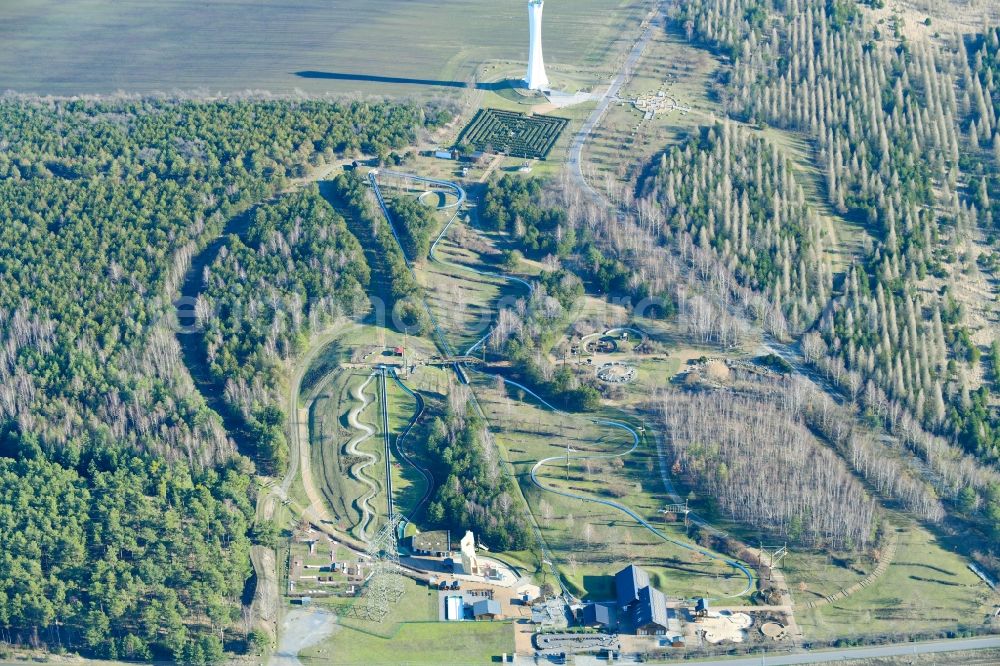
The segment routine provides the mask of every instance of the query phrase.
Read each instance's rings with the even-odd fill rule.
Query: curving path
[[[573,493],[545,485],[538,479],[538,471],[543,467],[550,464],[570,460],[592,460],[622,458],[631,454],[638,448],[641,440],[639,433],[626,423],[605,419],[590,419],[593,423],[623,430],[629,433],[632,439],[632,443],[627,450],[598,454],[553,456],[539,460],[530,470],[530,477],[533,484],[541,490],[575,500],[602,505],[623,512],[654,535],[663,541],[702,555],[715,561],[722,562],[744,575],[747,580],[746,587],[739,592],[721,597],[732,598],[744,596],[754,588],[754,578],[752,572],[743,564],[735,560],[726,558],[706,549],[673,538],[662,532],[633,510],[625,505],[609,500]],[[525,386],[498,375],[491,375],[501,378],[504,382],[526,392],[547,408],[559,415],[570,417],[574,416],[553,406]]]
[[[628,327],[619,327],[605,330],[604,332],[595,332],[582,337],[580,343],[580,352],[582,356],[586,350],[586,345],[589,340],[606,336],[613,336],[622,332],[629,332],[634,333],[640,337],[644,342],[648,336],[645,332],[636,328]],[[591,353],[591,356],[596,356],[596,353]]]
[[[820,599],[815,599],[806,603],[805,607],[810,609],[829,604],[833,604],[850,596],[873,584],[878,578],[885,574],[895,557],[898,544],[898,532],[894,529],[890,535],[889,542],[882,552],[875,569],[863,579],[852,585]]]
[[[633,510],[617,502],[571,493],[547,486],[538,479],[538,470],[548,464],[563,459],[567,456],[556,456],[539,460],[532,468],[530,474],[532,483],[541,490],[580,501],[600,504],[619,511],[635,520],[659,539],[690,551],[699,553],[712,560],[724,563],[741,573],[747,580],[745,588],[738,593],[726,597],[738,597],[746,594],[755,586],[752,572],[742,563],[694,545],[674,539],[662,532]],[[436,249],[460,214],[457,209],[455,214],[442,229],[431,245],[428,257],[434,262],[477,275],[494,277],[526,286],[530,295],[534,286],[521,278],[500,273],[486,271],[438,258]],[[617,458],[629,455],[635,451],[641,440],[639,433],[627,423],[606,419],[591,419],[594,423],[608,427],[626,430],[633,438],[632,446],[625,451],[569,456],[576,460]],[[526,387],[503,376],[484,372],[465,365],[464,370],[472,370],[501,380],[530,394],[541,404],[555,413],[565,416],[572,416],[555,407]],[[441,187],[452,187],[458,195],[458,205],[466,199],[464,190],[455,183],[394,172],[388,172],[396,176]],[[370,175],[373,190],[391,227],[391,219],[379,188],[377,171]],[[488,339],[490,332],[467,349],[465,355],[470,355]],[[636,329],[620,328],[611,331],[630,330],[644,336],[643,332]],[[535,521],[535,530],[540,536],[540,529]],[[480,407],[473,394],[473,399],[482,412]],[[546,544],[541,538],[539,543]]]
[[[367,541],[367,530],[375,514],[369,503],[378,493],[378,485],[364,474],[364,470],[377,462],[377,457],[373,454],[359,451],[357,447],[375,434],[375,429],[361,421],[358,416],[370,405],[371,400],[364,391],[375,378],[377,373],[373,371],[363,383],[355,387],[352,392],[353,396],[360,404],[351,409],[348,414],[348,423],[350,427],[362,432],[349,441],[346,447],[350,455],[368,458],[367,462],[357,463],[351,467],[350,474],[370,488],[368,492],[360,498],[355,500],[356,505],[363,515],[359,524],[360,538]]]

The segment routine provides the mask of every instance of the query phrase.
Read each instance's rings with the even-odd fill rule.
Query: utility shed
[[[476,620],[492,620],[501,617],[501,608],[499,602],[489,599],[484,599],[474,603],[472,607],[473,615]]]
[[[463,620],[463,613],[464,605],[462,596],[448,596],[445,600],[445,617],[446,621],[459,621]]]
[[[435,530],[437,531],[422,532],[411,537],[411,548],[415,553],[425,555],[430,555],[438,557],[445,557],[451,552],[450,533],[446,530]]]
[[[695,615],[699,617],[707,616],[709,609],[708,600],[704,598],[700,598],[696,600],[695,609]]]

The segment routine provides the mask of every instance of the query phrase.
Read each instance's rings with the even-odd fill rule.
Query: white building
[[[542,21],[544,0],[528,0],[530,40],[529,47],[529,57],[526,82],[529,89],[542,91],[549,88],[549,81],[545,71],[542,44]]]
[[[472,531],[467,531],[460,543],[461,561],[462,574],[473,576],[481,574],[480,567],[476,553],[475,539]]]

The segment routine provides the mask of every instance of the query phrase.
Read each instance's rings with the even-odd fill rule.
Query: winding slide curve
[[[613,501],[572,493],[547,486],[538,478],[538,471],[543,467],[554,462],[565,460],[567,456],[555,456],[542,459],[535,463],[530,472],[531,481],[540,490],[583,502],[594,503],[609,507],[625,514],[663,541],[702,555],[709,559],[726,564],[746,577],[746,587],[739,592],[725,597],[729,598],[744,596],[754,587],[754,575],[744,564],[694,545],[674,539],[658,529],[629,507]],[[460,215],[459,208],[467,198],[464,189],[455,183],[397,172],[384,172],[387,174],[455,192],[458,202],[443,208],[455,208],[456,212],[448,221],[431,245],[429,255],[431,261],[480,276],[497,278],[524,286],[530,294],[534,287],[528,282],[516,276],[486,271],[441,259],[436,255],[436,249]],[[633,441],[628,450],[606,453],[569,456],[570,460],[605,459],[623,457],[631,454],[637,449],[641,440],[640,433],[627,423],[606,419],[589,419],[595,424],[623,430],[630,434]],[[573,416],[555,407],[523,385],[502,376],[466,366],[462,369],[478,372],[487,376],[501,379],[505,384],[513,386],[529,394],[543,406],[561,416]],[[395,232],[391,218],[378,184],[378,171],[373,171],[369,175],[372,186],[384,214]],[[471,346],[464,354],[471,355],[490,337],[491,331]],[[444,342],[444,337],[435,321],[435,330]],[[450,353],[450,346],[445,342]]]
[[[375,434],[375,429],[360,420],[359,415],[371,404],[371,399],[364,391],[375,378],[378,373],[372,372],[364,382],[352,390],[353,396],[360,404],[352,408],[348,414],[348,425],[361,433],[349,441],[346,447],[350,455],[366,458],[367,461],[357,463],[351,467],[350,473],[369,488],[368,492],[360,498],[355,500],[355,504],[362,514],[362,518],[359,524],[360,538],[367,542],[367,530],[375,514],[369,502],[378,494],[378,488],[374,481],[364,474],[364,470],[377,462],[377,457],[370,453],[360,451],[357,447]]]

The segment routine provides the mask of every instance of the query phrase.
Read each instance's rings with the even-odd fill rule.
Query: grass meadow
[[[383,664],[434,665],[447,663],[466,664],[485,664],[497,661],[503,653],[512,654],[514,650],[514,631],[510,622],[438,622],[438,592],[406,578],[404,594],[383,622],[372,622],[352,617],[343,613],[338,616],[338,626],[330,637],[298,655],[307,663],[342,664]]]
[[[479,375],[474,378],[478,399],[493,425],[495,435],[538,522],[564,583],[577,595],[592,600],[613,598],[613,574],[629,561],[647,567],[660,590],[679,597],[726,596],[740,592],[747,581],[728,566],[657,538],[627,515],[611,507],[540,491],[530,480],[530,470],[538,459],[562,455],[570,447],[571,455],[612,453],[629,449],[632,437],[620,430],[597,425],[589,419],[598,416],[621,418],[620,414],[560,415],[537,406],[532,399],[511,388],[498,392],[496,383]],[[548,487],[594,498],[617,500],[654,523],[676,540],[691,544],[677,525],[662,523],[658,511],[667,502],[657,470],[655,446],[644,438],[638,449],[628,456],[588,462],[570,459],[568,466],[558,460],[538,470],[539,480]]]
[[[897,527],[899,540],[896,554],[888,570],[871,585],[845,599],[810,610],[801,608],[796,613],[797,620],[807,638],[821,640],[894,633],[903,630],[910,632],[933,632],[981,625],[997,598],[978,577],[967,568],[966,562],[946,541],[935,536],[915,522],[898,515],[900,523]],[[830,575],[834,567],[801,567],[801,558],[793,554],[783,568],[797,601],[808,601],[810,595],[797,592],[796,585],[799,579],[815,583]]]
[[[61,4],[51,0],[22,0],[0,4],[0,88],[40,94],[135,93],[184,91],[233,92],[251,89],[282,93],[346,93],[408,95],[440,95],[450,88],[396,83],[299,77],[298,71],[427,80],[468,81],[482,63],[496,59],[527,61],[527,13],[524,0],[415,0],[381,0],[372,3],[353,0],[237,0],[207,3],[194,0],[164,0],[155,4],[138,0],[91,0]],[[651,3],[641,0],[556,0],[545,7],[545,55],[553,67],[594,71],[608,69],[634,36]]]

